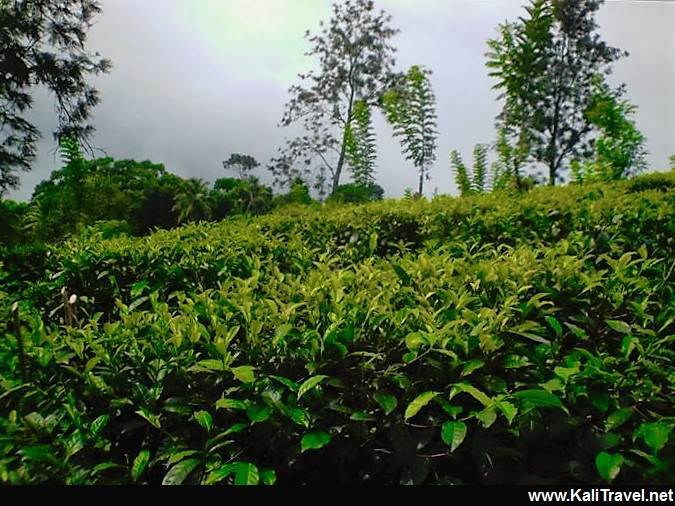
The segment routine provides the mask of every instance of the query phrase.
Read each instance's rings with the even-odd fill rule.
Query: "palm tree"
[[[178,219],[180,223],[191,221],[199,221],[209,219],[211,212],[209,190],[207,185],[203,180],[195,178],[191,178],[183,182],[181,189],[175,198],[175,203],[173,207],[173,211],[178,212]]]

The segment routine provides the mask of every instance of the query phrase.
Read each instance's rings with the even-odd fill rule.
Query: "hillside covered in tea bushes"
[[[389,200],[362,205],[288,206],[263,217],[239,216],[218,223],[194,224],[144,237],[103,239],[100,231],[90,230],[57,245],[2,251],[0,267],[0,483],[300,484],[335,483],[416,484],[603,484],[672,483],[675,472],[675,294],[675,171],[620,182],[537,189],[525,194],[494,193],[480,197]]]

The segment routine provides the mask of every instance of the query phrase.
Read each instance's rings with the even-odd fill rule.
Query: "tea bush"
[[[674,462],[675,318],[673,220],[675,193],[671,186],[637,191],[635,181],[609,185],[544,188],[514,198],[504,194],[320,208],[289,207],[262,218],[239,217],[217,224],[192,225],[142,238],[81,236],[53,248],[45,258],[44,272],[0,289],[0,381],[0,480],[5,483],[100,483],[303,484],[328,483],[433,484],[533,484],[672,483]],[[18,302],[19,333],[10,314],[13,302]]]

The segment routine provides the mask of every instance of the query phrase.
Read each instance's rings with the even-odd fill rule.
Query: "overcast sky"
[[[103,98],[92,119],[98,131],[93,143],[114,158],[160,161],[172,172],[211,181],[225,175],[221,162],[232,152],[250,153],[262,163],[257,174],[265,181],[271,180],[264,166],[282,143],[286,132],[277,126],[295,76],[313,65],[304,53],[308,48],[303,38],[305,29],[313,30],[331,13],[329,0],[102,0],[103,12],[90,33],[89,48],[112,60],[112,73],[94,80]],[[393,25],[401,30],[394,42],[398,49],[398,66],[402,70],[419,63],[433,70],[432,82],[437,96],[439,124],[438,157],[427,192],[457,193],[447,160],[450,149],[458,149],[468,159],[474,143],[494,141],[494,117],[500,108],[484,65],[487,39],[493,37],[500,22],[517,19],[526,0],[376,0],[376,5],[393,15]],[[616,64],[612,81],[627,83],[628,98],[639,107],[636,120],[646,137],[652,169],[665,169],[675,144],[675,2],[608,0],[597,17],[607,43],[630,51],[630,56]],[[389,196],[400,196],[406,187],[416,187],[416,174],[410,163],[404,160],[388,126],[379,117],[375,119],[378,139],[378,181]],[[22,187],[8,196],[28,200],[36,183],[46,178],[59,164],[53,153],[54,106],[49,96],[38,94],[31,117],[44,133],[33,171],[21,175]]]

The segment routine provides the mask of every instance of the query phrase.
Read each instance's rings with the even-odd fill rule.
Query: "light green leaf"
[[[230,409],[245,410],[246,408],[245,404],[239,400],[227,398],[220,398],[215,404],[216,409]]]
[[[203,482],[204,485],[213,485],[220,482],[225,479],[232,474],[236,472],[238,467],[236,463],[230,464],[225,464],[209,473],[206,478]]]
[[[293,325],[289,323],[286,323],[279,326],[276,330],[275,335],[271,343],[276,346],[277,344],[285,338],[289,331],[293,329]]]
[[[600,475],[605,481],[610,482],[614,480],[620,472],[624,459],[620,454],[610,454],[605,452],[601,452],[596,457],[595,461],[596,467]]]
[[[308,413],[304,410],[300,408],[291,408],[289,415],[292,420],[297,424],[304,427],[309,428],[310,424],[310,417]]]
[[[210,432],[213,426],[213,420],[211,415],[206,411],[202,410],[194,413],[193,415],[196,421],[208,432]]]
[[[255,368],[251,366],[240,366],[229,369],[235,377],[237,379],[243,383],[251,383],[255,381]]]
[[[331,441],[332,437],[331,435],[325,432],[318,431],[306,434],[301,441],[301,453],[310,450],[316,450],[321,448],[327,445]]]
[[[456,395],[461,392],[467,393],[473,397],[480,402],[483,406],[487,407],[492,405],[492,399],[484,393],[475,387],[470,384],[466,382],[461,382],[453,385],[450,395],[450,401]]]
[[[462,378],[469,375],[473,372],[485,366],[485,362],[479,359],[475,359],[466,363],[463,368],[461,375]]]
[[[610,431],[615,429],[623,425],[632,415],[634,411],[630,408],[623,408],[616,411],[607,417],[605,424],[605,430]]]
[[[136,482],[142,475],[146,468],[149,462],[150,456],[150,450],[141,450],[136,457],[133,462],[131,470],[131,476],[133,481]]]
[[[497,407],[503,414],[507,420],[509,425],[513,422],[518,412],[518,408],[509,402],[501,400],[502,401],[496,401],[495,404]]]
[[[423,335],[419,332],[414,332],[407,335],[405,339],[406,346],[409,350],[414,351],[418,350],[421,347],[426,344],[426,340]]]
[[[370,235],[369,240],[369,253],[372,255],[375,251],[377,246],[378,240],[378,235],[375,231]]]
[[[460,421],[448,421],[443,424],[441,434],[443,441],[450,447],[450,451],[453,452],[461,445],[465,438],[467,432],[467,428],[466,424]]]
[[[606,320],[607,325],[612,329],[620,333],[625,334],[631,334],[632,330],[630,326],[624,322],[616,320]]]
[[[222,371],[226,370],[226,367],[222,360],[210,359],[206,359],[196,363],[191,369],[199,371]]]
[[[519,368],[526,367],[531,364],[526,356],[522,356],[513,354],[510,354],[505,357],[504,362],[504,369],[515,369]]]
[[[569,378],[580,372],[579,371],[579,366],[575,367],[556,367],[553,372],[565,382],[569,381]]]
[[[525,404],[532,407],[547,407],[558,408],[568,413],[567,409],[563,405],[559,398],[553,394],[545,390],[533,389],[529,390],[525,390],[517,392],[513,395]]]
[[[421,394],[414,399],[406,408],[404,416],[404,419],[407,420],[413,417],[425,406],[435,398],[438,394],[438,392],[428,391]]]
[[[298,401],[304,394],[310,390],[315,387],[325,379],[329,376],[321,375],[317,375],[312,377],[311,377],[302,383],[298,391],[297,397]]]
[[[258,468],[254,464],[241,462],[237,464],[237,468],[235,476],[235,480],[234,484],[239,486],[243,485],[247,486],[254,485],[258,485],[259,481],[259,475]]]
[[[101,415],[92,422],[90,426],[90,432],[92,436],[97,437],[103,430],[107,424],[109,420],[109,415]]]
[[[136,411],[136,415],[137,414],[148,421],[152,425],[156,428],[161,428],[160,417],[159,415],[155,415],[150,412],[145,408],[141,408],[140,410]]]
[[[494,405],[485,408],[485,409],[480,412],[474,415],[476,419],[478,419],[482,424],[484,428],[488,428],[492,426],[496,420],[497,416],[496,409]]]
[[[636,348],[639,350],[642,349],[639,347],[640,343],[639,339],[631,335],[624,335],[621,345],[621,350],[625,358],[628,359]]]

